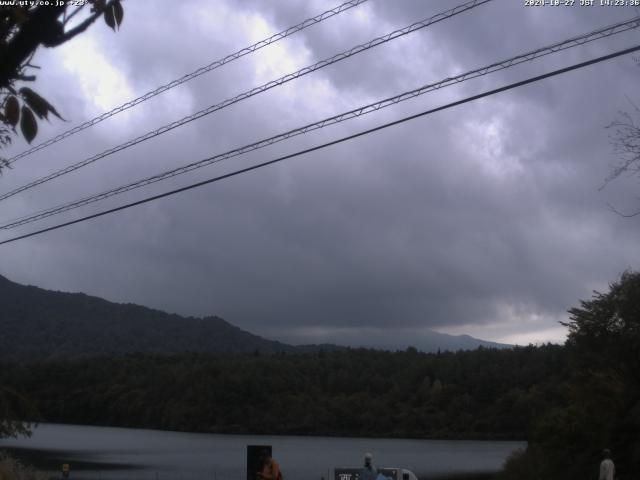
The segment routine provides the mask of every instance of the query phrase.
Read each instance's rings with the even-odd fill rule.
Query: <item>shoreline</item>
[[[164,429],[156,427],[141,427],[133,425],[113,425],[94,423],[69,423],[53,421],[36,423],[32,431],[33,432],[41,425],[51,426],[88,427],[116,429],[173,433],[184,433],[198,435],[241,436],[264,437],[289,437],[330,439],[337,438],[342,439],[383,440],[452,441],[462,442],[466,441],[475,442],[519,442],[526,443],[527,439],[497,434],[480,436],[467,435],[431,436],[397,436],[391,435],[383,436],[360,434],[330,433],[332,432],[309,433],[293,432],[259,433],[241,430],[232,430],[222,431],[200,430]]]
[[[79,452],[43,449],[33,449],[21,447],[0,447],[0,453],[5,453],[26,466],[32,467],[46,474],[55,471],[59,471],[62,463],[69,463],[73,466],[74,472],[80,472],[73,477],[77,480],[82,479],[82,472],[106,472],[105,478],[109,478],[108,472],[116,473],[120,470],[138,470],[142,472],[147,470],[143,467],[134,464],[95,462],[73,458],[83,455]],[[492,480],[499,472],[473,472],[438,475],[417,475],[418,480]],[[51,480],[59,476],[50,476]]]
[[[485,472],[471,473],[464,473],[447,475],[434,477],[435,476],[421,477],[417,477],[421,480],[490,480],[492,479],[501,472],[498,471],[490,473]]]
[[[83,455],[79,452],[60,450],[17,447],[0,447],[0,453],[4,453],[24,464],[46,472],[53,471],[59,471],[62,464],[67,463],[74,465],[74,470],[83,471],[106,471],[129,470],[142,470],[144,469],[134,464],[118,463],[94,462],[77,458]]]

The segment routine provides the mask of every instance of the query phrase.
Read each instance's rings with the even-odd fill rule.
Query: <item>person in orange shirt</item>
[[[264,480],[282,480],[282,475],[280,471],[279,465],[276,460],[272,458],[270,453],[266,450],[263,454],[263,467],[261,471],[257,473],[259,479]]]

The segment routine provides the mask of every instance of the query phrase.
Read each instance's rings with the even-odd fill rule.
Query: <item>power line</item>
[[[93,203],[139,188],[250,152],[288,139],[315,130],[374,112],[435,90],[501,70],[551,54],[640,27],[640,16],[629,20],[598,29],[591,32],[527,52],[496,63],[455,76],[446,78],[438,82],[426,85],[413,90],[330,117],[241,147],[176,168],[103,192],[37,212],[10,221],[0,227],[0,231],[17,227]]]
[[[170,191],[87,216],[23,235],[0,241],[0,245],[6,244],[96,218],[186,191],[267,166],[363,136],[431,114],[522,86],[608,60],[640,50],[640,45],[566,67],[521,81],[514,83],[441,106],[366,130],[306,149],[265,162],[238,170]]]
[[[296,33],[368,1],[369,0],[351,0],[313,17],[242,49],[195,70],[123,104],[115,108],[28,149],[7,160],[9,165],[20,159],[45,148],[131,108],[162,93],[189,81],[269,45],[275,43]]]
[[[246,99],[333,64],[408,34],[442,21],[491,1],[493,0],[473,0],[426,19],[354,47],[331,57],[269,82],[199,111],[190,115],[142,135],[110,149],[40,178],[32,182],[0,195],[0,201],[4,200],[24,191],[72,172],[108,156],[155,137]]]

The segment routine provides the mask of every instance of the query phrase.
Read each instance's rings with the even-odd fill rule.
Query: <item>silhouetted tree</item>
[[[36,409],[31,401],[13,389],[0,386],[0,438],[10,437],[27,436],[31,435],[31,428],[32,424],[30,420],[35,420],[36,416]]]
[[[124,13],[121,0],[89,0],[78,6],[69,6],[69,2],[52,2],[48,6],[35,1],[33,6],[26,2],[18,2],[14,5],[0,6],[0,148],[9,144],[18,127],[23,136],[29,143],[35,138],[38,129],[37,120],[47,119],[50,113],[57,117],[62,118],[56,109],[44,98],[27,86],[18,86],[19,83],[36,81],[33,70],[39,68],[30,63],[37,49],[41,46],[52,48],[65,43],[83,32],[99,18],[103,17],[108,26],[115,30],[122,22]]]
[[[607,293],[595,292],[591,300],[581,302],[581,306],[570,310],[568,346],[572,349],[572,356],[575,360],[580,394],[584,398],[581,421],[592,426],[590,438],[597,450],[607,446],[612,448],[616,454],[618,471],[628,473],[640,471],[640,272],[626,271],[617,282],[612,283]]]
[[[569,310],[569,321],[562,323],[570,329],[566,347],[569,353],[571,378],[566,387],[566,400],[549,407],[535,422],[526,452],[515,455],[509,460],[503,478],[520,480],[583,478],[596,477],[602,448],[612,448],[618,478],[632,478],[640,469],[640,272],[626,271],[617,282],[612,283],[607,293],[594,292],[592,299],[581,301],[580,306]]]
[[[620,111],[617,119],[611,123],[608,127],[612,132],[610,139],[615,152],[620,161],[613,167],[602,188],[614,180],[625,174],[629,174],[636,175],[640,174],[640,107],[636,104],[630,101],[631,105],[630,111]],[[618,214],[625,217],[632,217],[640,215],[640,208],[628,213],[623,213],[614,207],[610,207]]]

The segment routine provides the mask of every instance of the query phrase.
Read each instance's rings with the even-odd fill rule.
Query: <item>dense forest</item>
[[[486,349],[456,353],[424,354],[412,349],[395,353],[361,349],[318,353],[313,355],[227,356],[217,357],[199,354],[172,356],[133,355],[122,358],[22,365],[0,365],[0,382],[22,392],[34,400],[42,418],[47,421],[208,432],[351,435],[406,437],[471,438],[526,438],[532,416],[550,406],[562,403],[566,397],[566,352],[562,347],[549,345],[508,350]]]

